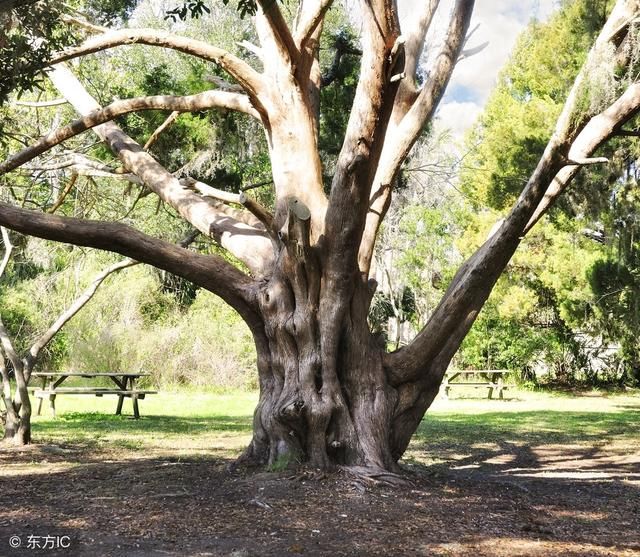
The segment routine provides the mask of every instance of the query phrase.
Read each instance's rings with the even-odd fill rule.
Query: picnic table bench
[[[441,387],[444,397],[448,399],[450,389],[458,387],[488,388],[488,398],[493,399],[494,388],[497,391],[499,399],[503,399],[503,391],[516,385],[504,383],[504,375],[511,372],[508,370],[451,370],[446,373]],[[453,381],[457,379],[463,379],[460,381]]]
[[[121,415],[124,398],[132,398],[134,415],[137,420],[140,416],[138,400],[144,399],[146,395],[158,393],[157,391],[142,389],[138,389],[135,384],[136,380],[149,375],[148,373],[114,372],[34,372],[30,377],[42,379],[42,385],[38,387],[29,387],[35,397],[40,399],[38,406],[37,415],[41,414],[42,405],[45,398],[49,399],[51,411],[55,418],[55,400],[57,395],[64,394],[94,395],[100,397],[107,395],[118,395],[116,415]],[[94,379],[108,378],[114,383],[116,387],[100,387],[84,386],[60,387],[68,378],[81,378]]]

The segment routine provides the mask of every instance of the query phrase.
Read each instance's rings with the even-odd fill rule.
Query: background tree
[[[255,338],[261,394],[254,420],[254,437],[243,458],[256,463],[298,458],[323,468],[336,463],[392,471],[436,393],[447,366],[524,235],[585,164],[605,162],[589,157],[639,111],[640,89],[632,72],[616,72],[609,103],[591,103],[592,68],[605,64],[626,69],[632,60],[628,47],[639,8],[636,0],[620,0],[602,29],[567,98],[550,139],[513,208],[491,237],[461,266],[429,320],[410,344],[388,354],[368,329],[367,316],[375,286],[369,279],[377,232],[388,208],[400,167],[434,113],[462,51],[474,2],[459,0],[454,4],[445,35],[426,81],[417,81],[417,63],[438,2],[428,2],[402,33],[394,3],[383,1],[362,3],[361,66],[354,101],[327,195],[324,188],[323,167],[318,151],[321,75],[317,53],[328,2],[301,3],[291,24],[275,2],[258,2],[254,23],[258,44],[245,45],[255,57],[244,61],[238,55],[205,42],[156,29],[125,29],[105,32],[53,57],[49,79],[82,116],[8,159],[0,168],[3,173],[17,168],[65,140],[92,127],[128,171],[197,230],[212,237],[242,265],[215,254],[200,255],[116,222],[100,222],[45,214],[0,204],[0,223],[17,230],[55,240],[115,251],[182,276],[220,296],[243,317]],[[145,109],[197,112],[216,108],[237,111],[257,120],[265,130],[275,191],[272,212],[246,194],[232,196],[173,175],[112,120],[124,114]],[[105,50],[134,42],[176,50],[218,64],[240,88],[211,90],[186,96],[152,96],[116,101],[103,109],[63,62],[94,53],[106,60]]]
[[[610,343],[620,343],[623,354],[629,354],[627,371],[618,379],[633,377],[634,343],[624,332],[634,327],[633,292],[633,257],[630,250],[634,233],[634,189],[638,181],[634,170],[638,156],[638,143],[633,131],[638,121],[601,148],[600,153],[610,159],[611,165],[590,167],[577,176],[571,189],[549,213],[547,222],[525,240],[523,249],[508,268],[475,330],[463,344],[462,359],[474,362],[492,360],[497,366],[526,371],[539,364],[548,366],[558,379],[596,381],[598,370],[592,367],[609,349]],[[613,6],[613,2],[578,1],[565,3],[546,24],[532,23],[521,37],[470,139],[471,154],[461,178],[461,188],[473,205],[466,240],[476,246],[494,221],[515,199],[542,151],[579,66],[583,64],[590,46]],[[612,83],[620,69],[603,64],[591,69],[589,104],[609,103]]]
[[[73,302],[44,332],[40,334],[24,354],[20,354],[12,337],[0,316],[0,375],[3,385],[3,401],[6,412],[3,417],[4,435],[3,440],[20,445],[31,443],[31,406],[28,388],[31,375],[41,353],[65,325],[70,320],[91,300],[97,290],[107,277],[137,263],[127,259],[109,266],[96,276],[90,284]],[[11,255],[12,246],[8,233],[2,228],[5,254],[1,271],[6,270],[6,264]],[[7,360],[11,366],[11,371],[7,365]]]

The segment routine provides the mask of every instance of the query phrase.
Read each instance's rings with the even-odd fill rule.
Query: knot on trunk
[[[298,398],[292,401],[285,403],[280,409],[279,413],[282,420],[293,421],[299,419],[304,409],[305,405],[304,401]]]

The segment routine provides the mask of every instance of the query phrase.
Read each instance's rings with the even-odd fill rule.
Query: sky
[[[517,38],[521,32],[532,19],[546,20],[556,7],[556,0],[476,0],[470,29],[480,25],[469,41],[467,47],[471,48],[488,41],[488,46],[479,53],[457,65],[446,93],[436,116],[440,127],[450,129],[453,139],[459,140],[479,115],[496,83],[498,73],[507,60]],[[439,10],[440,24],[436,19],[433,28],[441,28],[446,25],[444,18],[449,12],[453,0],[444,0]],[[421,4],[426,0],[407,0],[401,7],[401,13],[410,13],[412,7]]]

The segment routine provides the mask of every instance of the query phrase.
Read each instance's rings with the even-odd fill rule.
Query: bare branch
[[[180,113],[179,111],[175,111],[170,114],[160,126],[154,131],[147,141],[143,147],[144,151],[148,151],[150,147],[154,144],[162,133],[176,120]]]
[[[5,271],[10,259],[12,253],[13,247],[8,233],[5,227],[0,227],[0,232],[1,234],[5,252],[2,260],[0,263],[0,279]]]
[[[571,157],[566,160],[566,164],[568,165],[583,166],[599,164],[604,164],[609,163],[609,159],[605,157],[587,158],[575,158],[577,157],[571,158]]]
[[[307,42],[313,35],[324,18],[327,11],[333,3],[333,0],[313,0],[315,1],[301,2],[301,9],[295,31],[295,42],[299,50],[302,50]]]
[[[80,46],[68,49],[53,57],[51,61],[52,65],[78,57],[123,45],[140,44],[162,47],[172,49],[210,61],[220,66],[237,80],[255,101],[263,85],[261,75],[239,58],[222,49],[198,40],[171,34],[165,31],[150,29],[124,29],[110,32],[87,40]]]
[[[69,103],[66,99],[55,99],[48,101],[15,101],[13,104],[16,106],[23,106],[27,107],[40,108],[57,106]]]
[[[256,18],[264,22],[269,29],[272,36],[281,54],[294,64],[298,59],[300,54],[291,34],[289,27],[281,12],[277,1],[273,0],[257,0],[259,8]]]
[[[193,189],[199,192],[202,196],[209,197],[228,203],[242,204],[241,203],[239,195],[216,188],[189,177],[179,180],[185,186]]]
[[[233,92],[244,92],[243,88],[239,85],[234,83],[230,83],[222,78],[218,76],[213,75],[209,75],[204,77],[205,81],[215,84],[218,90]]]
[[[256,201],[250,198],[243,192],[236,194],[215,188],[209,185],[191,178],[184,178],[179,181],[186,186],[195,190],[203,196],[219,200],[225,203],[236,204],[244,206],[252,215],[242,215],[239,211],[220,208],[226,213],[241,221],[254,226],[263,226],[272,239],[277,241],[277,232],[274,227],[273,216],[261,205]]]
[[[362,52],[359,50],[352,47],[347,40],[339,36],[334,45],[333,44],[334,52],[334,57],[330,66],[325,73],[321,77],[320,84],[323,88],[329,85],[337,78],[342,58],[346,55],[354,55],[361,56]]]
[[[569,151],[568,158],[574,160],[587,159],[604,143],[612,137],[620,134],[620,129],[635,115],[640,111],[640,83],[636,83],[628,88],[621,97],[600,114],[592,118],[582,130],[574,141]],[[549,186],[536,210],[529,221],[525,229],[525,235],[536,224],[541,217],[569,185],[580,169],[580,166],[566,166],[559,171]]]
[[[41,351],[64,326],[70,320],[91,300],[102,283],[111,275],[123,269],[140,264],[130,259],[125,259],[106,268],[95,277],[90,284],[74,301],[35,342],[31,347],[25,360],[27,372],[33,367]],[[26,377],[27,382],[30,377]]]
[[[78,178],[78,174],[74,173],[62,192],[60,194],[52,207],[47,210],[48,213],[53,214],[64,202],[64,201],[73,188]]]
[[[221,213],[214,204],[182,186],[177,178],[170,173],[113,122],[108,122],[93,128],[94,132],[105,141],[127,169],[137,175],[146,186],[201,232],[214,238],[222,246],[242,261],[254,272],[258,274],[265,271],[273,257],[270,239],[265,233]],[[78,112],[85,115],[101,109],[75,76],[65,66],[59,65],[48,75],[54,84],[63,95],[69,99]]]
[[[64,14],[60,17],[64,22],[81,28],[92,33],[102,34],[110,32],[108,28],[96,25],[90,22],[83,18],[76,17]]]
[[[271,238],[277,243],[278,241],[278,233],[275,224],[273,215],[271,213],[255,200],[249,197],[244,192],[240,193],[238,198],[240,203],[258,219],[264,226]]]
[[[481,52],[490,44],[487,40],[486,42],[482,43],[478,46],[463,50],[460,55],[458,62],[469,58]]]
[[[429,0],[422,5],[422,10],[417,18],[412,18],[406,30],[403,28],[403,34],[406,38],[405,51],[405,63],[404,70],[409,78],[407,83],[403,88],[416,90],[415,80],[417,71],[418,63],[423,50],[426,35],[430,27],[439,4],[441,0]],[[400,94],[404,94],[401,89]]]
[[[10,171],[18,167],[55,146],[85,131],[110,121],[124,114],[145,110],[172,110],[180,112],[193,112],[213,108],[223,108],[240,111],[259,118],[257,111],[251,105],[247,96],[236,93],[212,90],[194,95],[179,97],[162,95],[136,98],[116,101],[104,108],[99,108],[90,112],[85,116],[74,121],[70,124],[54,131],[43,137],[33,145],[15,154],[0,165],[0,174]]]
[[[246,40],[244,40],[237,43],[238,45],[242,47],[249,52],[255,55],[258,59],[263,60],[264,55],[262,49],[256,45]]]
[[[434,63],[429,79],[414,101],[407,94],[399,100],[394,113],[394,120],[398,123],[389,130],[377,169],[371,196],[369,212],[367,218],[359,255],[359,265],[361,272],[369,274],[378,228],[389,206],[391,193],[390,189],[393,184],[401,163],[405,159],[427,122],[431,120],[447,86],[464,43],[474,5],[474,0],[457,0],[450,22],[445,42]]]

